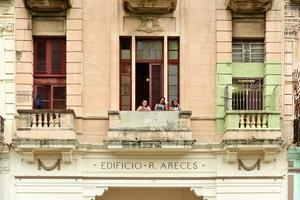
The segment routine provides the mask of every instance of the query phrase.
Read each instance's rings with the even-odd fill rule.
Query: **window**
[[[175,99],[179,101],[179,39],[177,38],[169,38],[168,41],[168,100],[170,101],[175,100]]]
[[[263,110],[263,79],[250,79],[246,78],[246,79],[239,78],[235,78],[234,80],[233,78],[232,100],[232,109],[235,110]]]
[[[262,41],[233,41],[232,48],[232,58],[233,62],[244,62],[263,63],[264,61],[264,42]]]
[[[120,40],[120,110],[131,110],[131,38],[129,37],[121,37]]]
[[[66,49],[65,38],[35,38],[34,41],[34,57],[35,75],[65,75],[66,55]]]
[[[65,38],[53,38],[35,37],[34,40],[34,104],[34,108],[39,109],[66,109],[66,45]]]

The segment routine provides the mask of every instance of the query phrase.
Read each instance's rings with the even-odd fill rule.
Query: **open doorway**
[[[137,63],[136,66],[136,109],[141,104],[142,100],[147,100],[152,110],[154,109],[155,104],[159,102],[161,96],[163,96],[163,69],[161,64],[143,63]]]

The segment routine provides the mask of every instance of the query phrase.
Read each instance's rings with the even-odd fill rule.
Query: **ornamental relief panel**
[[[166,17],[150,16],[146,16],[142,15],[144,16],[127,16],[123,18],[123,31],[133,33],[131,32],[136,32],[150,34],[155,34],[159,33],[163,31],[171,32],[175,32],[176,30],[176,18],[174,17]]]

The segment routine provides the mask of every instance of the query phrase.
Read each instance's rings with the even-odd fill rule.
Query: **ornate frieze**
[[[300,27],[300,24],[298,23],[285,23],[284,32],[285,35],[288,36],[295,36],[297,33]]]
[[[8,32],[12,33],[14,31],[14,27],[13,23],[2,23],[4,24],[0,24],[0,32]]]
[[[39,170],[43,169],[47,171],[51,171],[55,169],[60,170],[61,168],[61,161],[62,160],[58,159],[57,160],[54,164],[50,166],[46,166],[46,164],[44,164],[44,162],[40,159],[38,159],[38,170]]]
[[[128,12],[138,14],[163,14],[172,12],[176,9],[177,5],[177,0],[123,0],[123,8]]]
[[[163,31],[163,30],[160,25],[158,19],[158,17],[154,16],[141,16],[140,19],[140,24],[136,29],[136,31],[144,32],[149,33],[158,32]]]
[[[28,8],[33,11],[64,11],[71,7],[72,7],[72,0],[24,0],[27,7]]]
[[[225,5],[226,3],[226,8],[230,10],[235,13],[263,13],[270,9],[271,9],[273,1],[274,0],[226,0]]]
[[[240,159],[238,159],[238,168],[239,170],[243,169],[247,171],[251,171],[255,169],[260,170],[260,159],[257,160],[253,165],[249,166],[248,166]]]

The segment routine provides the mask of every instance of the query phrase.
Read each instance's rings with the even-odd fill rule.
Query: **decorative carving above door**
[[[177,0],[123,0],[123,8],[128,12],[136,14],[164,14],[172,12],[176,9],[177,5]]]

